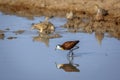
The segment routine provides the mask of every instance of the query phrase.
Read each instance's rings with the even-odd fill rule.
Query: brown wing
[[[61,45],[62,48],[66,50],[70,50],[71,49],[78,43],[79,43],[79,40],[75,40],[77,41],[68,41],[64,43],[62,44],[64,45]]]

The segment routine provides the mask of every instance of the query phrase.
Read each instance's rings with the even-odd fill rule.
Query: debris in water
[[[18,31],[14,31],[12,32],[16,34],[16,35],[24,33],[25,30],[19,30]]]

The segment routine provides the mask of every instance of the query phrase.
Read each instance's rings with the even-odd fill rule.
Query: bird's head
[[[57,49],[61,50],[65,50],[60,46],[62,45],[57,44],[59,45],[56,45],[55,51]]]

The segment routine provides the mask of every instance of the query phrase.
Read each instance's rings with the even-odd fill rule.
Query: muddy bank
[[[73,13],[75,17],[76,15],[76,17],[70,20],[68,20],[66,24],[61,27],[69,28],[67,29],[70,31],[75,32],[79,31],[91,33],[93,32],[108,33],[112,36],[117,38],[120,39],[120,4],[120,0],[108,0],[110,1],[102,0],[82,0],[28,0],[30,1],[26,0],[0,0],[0,11],[7,14],[12,14],[20,16],[22,16],[26,17],[30,19],[33,19],[34,16],[51,16],[66,17],[66,13],[70,12],[71,10]],[[95,6],[96,4],[100,6],[102,8],[108,11],[108,15],[106,16],[104,16],[104,20],[101,21],[97,21],[94,19],[96,15],[97,10],[96,12]]]
[[[10,13],[24,16],[35,16],[46,15],[61,16],[65,16],[66,12],[68,12],[72,10],[75,14],[75,15],[86,14],[91,16],[95,14],[96,11],[95,10],[94,5],[97,4],[101,7],[109,11],[110,16],[111,16],[115,17],[120,16],[120,9],[119,11],[120,7],[120,1],[118,0],[108,0],[110,1],[102,0],[83,0],[85,1],[81,0],[28,0],[30,1],[26,0],[0,0],[0,10],[6,13]]]

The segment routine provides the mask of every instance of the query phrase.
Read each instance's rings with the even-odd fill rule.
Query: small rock
[[[16,39],[18,37],[9,37],[6,39],[13,40],[11,39]]]
[[[19,30],[17,31],[13,31],[13,34],[14,32],[17,36],[17,34],[21,34],[24,33],[25,30]]]
[[[10,28],[6,28],[5,30],[10,30]]]
[[[4,33],[0,33],[0,39],[4,39],[5,36]]]

